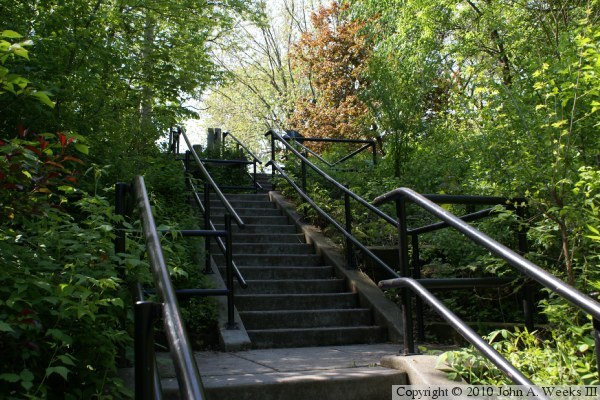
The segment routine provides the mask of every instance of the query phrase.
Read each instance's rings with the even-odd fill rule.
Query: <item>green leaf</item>
[[[2,321],[0,321],[0,332],[14,332],[13,328],[7,323]]]
[[[68,375],[70,371],[65,367],[63,366],[57,366],[53,367],[50,367],[46,369],[46,376],[50,376],[51,374],[55,373],[59,375],[65,380],[67,380]]]
[[[83,154],[88,155],[89,153],[89,147],[86,145],[81,144],[79,143],[75,143],[74,146],[76,150]]]
[[[47,330],[46,335],[51,337],[60,341],[64,344],[68,345],[72,344],[72,338],[61,330],[52,328]]]
[[[48,97],[49,93],[43,91],[33,92],[32,96],[37,98],[39,101],[48,106],[54,108],[55,106],[55,102],[54,102]]]
[[[0,37],[3,37],[11,39],[18,39],[23,37],[22,35],[12,30],[5,30],[0,33]]]
[[[3,373],[5,374],[0,374],[0,380],[3,380],[7,382],[13,383],[17,382],[21,379],[19,375],[12,373]]]
[[[70,355],[60,355],[57,357],[63,364],[71,366],[75,366],[75,364],[73,360],[76,359],[72,356]]]

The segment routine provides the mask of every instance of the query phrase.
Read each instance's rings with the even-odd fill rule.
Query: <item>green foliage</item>
[[[485,339],[514,366],[537,385],[598,385],[597,368],[595,360],[593,332],[591,320],[581,326],[570,321],[564,325],[566,331],[553,330],[549,332],[530,332],[517,328],[513,331],[504,330],[494,331]],[[438,368],[447,372],[450,379],[461,378],[473,385],[509,385],[514,383],[509,379],[494,365],[482,356],[472,347],[462,350],[443,353],[438,359]],[[562,305],[563,311],[570,307]],[[554,316],[557,309],[551,309]]]
[[[71,162],[79,166],[80,161],[68,155],[72,143],[59,134],[53,137],[46,135],[35,141],[17,139],[3,144],[2,160],[3,186],[2,206],[9,217],[0,222],[0,262],[5,268],[0,280],[1,301],[0,306],[2,364],[0,374],[2,396],[9,398],[83,398],[102,397],[109,393],[123,397],[126,392],[119,380],[115,379],[117,354],[122,354],[131,341],[122,323],[126,312],[124,308],[128,297],[125,283],[116,269],[118,258],[113,251],[113,226],[117,221],[108,200],[81,192],[68,177],[72,177],[66,166]],[[54,155],[53,148],[61,162],[47,160]]]
[[[179,119],[197,116],[193,109],[184,105],[190,98],[198,98],[208,85],[220,79],[220,71],[209,55],[209,43],[240,20],[253,18],[257,11],[254,2],[236,1],[199,2],[186,0],[175,3],[146,0],[135,2],[110,2],[81,0],[56,2],[19,0],[14,1],[2,0],[0,6],[1,15],[10,16],[10,28],[24,35],[20,49],[14,45],[10,50],[26,56],[25,45],[34,47],[35,54],[26,65],[21,63],[15,72],[23,76],[27,70],[27,78],[45,84],[37,94],[51,93],[56,106],[51,113],[40,108],[25,107],[29,102],[0,100],[3,117],[0,122],[1,130],[12,133],[20,123],[30,129],[72,130],[86,136],[93,149],[92,154],[98,164],[113,163],[113,159],[126,158],[135,153],[143,154],[149,147],[153,147],[160,134]]]

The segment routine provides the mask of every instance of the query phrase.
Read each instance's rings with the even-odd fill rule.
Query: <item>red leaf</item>
[[[71,161],[76,162],[82,164],[83,164],[83,161],[78,158],[71,156],[65,156],[63,159],[63,161]]]
[[[65,179],[70,182],[75,183],[77,182],[77,178],[76,178],[73,176],[67,176]]]
[[[47,147],[49,143],[40,136],[38,139],[39,140],[41,149],[43,150]]]
[[[63,169],[65,169],[64,166],[59,163],[52,161],[46,161],[45,164],[51,165],[58,168]]]
[[[59,138],[61,145],[62,148],[65,148],[67,141],[66,136],[60,132],[57,133],[57,134]]]
[[[33,146],[27,145],[24,146],[24,147],[29,150],[35,153],[36,155],[41,156],[42,154],[42,152],[37,148]]]

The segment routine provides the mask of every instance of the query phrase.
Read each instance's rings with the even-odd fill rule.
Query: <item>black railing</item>
[[[376,140],[370,139],[347,139],[325,138],[306,137],[296,136],[283,136],[282,139],[288,142],[295,142],[298,147],[305,153],[315,156],[320,161],[330,167],[334,167],[356,156],[366,150],[371,149],[372,159],[373,166],[377,164]],[[316,152],[303,144],[306,142],[323,143],[354,144],[361,144],[364,145],[337,160],[332,162],[329,162]]]
[[[422,300],[426,301],[466,339],[476,347],[514,382],[531,387],[538,396],[546,398],[536,387],[467,325],[449,310],[425,288],[438,289],[473,287],[495,287],[512,282],[518,277],[505,278],[419,279],[411,278],[409,271],[408,237],[412,235],[413,253],[413,272],[418,275],[419,256],[418,251],[418,235],[444,228],[460,226],[469,231],[479,239],[474,241],[487,249],[503,248],[503,255],[510,255],[506,261],[516,259],[536,268],[525,268],[535,276],[526,275],[561,294],[569,293],[569,297],[577,301],[573,302],[594,316],[594,328],[600,325],[597,321],[600,304],[570,287],[566,289],[563,282],[535,266],[513,251],[486,236],[465,222],[492,215],[493,208],[470,213],[458,218],[433,202],[467,204],[500,204],[506,207],[513,207],[524,202],[524,199],[508,199],[496,197],[432,195],[425,196],[419,195],[417,203],[435,216],[443,221],[415,229],[408,229],[403,197],[399,201],[396,210],[398,216],[397,220],[367,202],[352,192],[314,165],[276,132],[270,130],[272,149],[272,159],[268,164],[285,179],[304,201],[341,233],[346,241],[348,267],[354,268],[352,245],[374,261],[377,266],[394,279],[383,281],[381,286],[388,287],[394,285],[410,288],[419,295],[417,305]],[[400,269],[404,276],[400,275],[390,267],[353,236],[349,205],[350,197],[370,211],[398,229],[400,248]],[[340,224],[313,201],[306,193],[306,172],[307,166],[343,193],[345,200],[345,224]],[[275,144],[277,140],[300,160],[302,187],[298,186],[290,176],[275,162]],[[415,352],[411,302],[407,294],[403,294],[404,352],[408,354]],[[532,301],[528,299],[525,309],[526,325],[532,325],[531,308]],[[519,247],[522,252],[526,249],[525,232],[518,232]],[[389,195],[376,200],[376,205],[383,204],[394,196]],[[544,277],[541,281],[537,279],[539,272]],[[522,214],[522,207],[517,209],[517,215]],[[423,206],[421,202],[426,202],[427,206]]]
[[[144,299],[143,290],[138,286],[135,291],[134,323],[135,327],[134,339],[135,363],[135,400],[162,399],[162,391],[156,365],[154,343],[154,324],[157,319],[162,318],[164,331],[175,368],[180,391],[180,397],[184,399],[205,399],[204,390],[197,366],[179,308],[176,292],[171,281],[160,243],[159,233],[156,228],[143,178],[137,175],[131,186],[124,184],[117,184],[117,213],[125,215],[127,211],[126,197],[129,191],[133,196],[141,219],[143,236],[146,244],[146,251],[154,280],[157,295],[160,303],[149,302]],[[118,228],[115,246],[118,253],[125,252],[125,232]]]
[[[307,186],[308,168],[314,171],[334,188],[344,195],[344,211],[345,221],[341,224],[335,221],[321,209],[311,200],[300,194],[303,199],[340,232],[345,239],[347,261],[350,268],[356,267],[353,250],[358,249],[368,258],[388,277],[394,277],[396,273],[364,246],[356,243],[352,233],[351,206],[351,200],[357,202],[364,210],[398,229],[399,225],[398,219],[387,214],[350,190],[338,182],[314,164],[293,145],[289,143],[290,139],[282,136],[277,131],[269,131],[266,135],[271,137],[272,154],[273,161],[276,154],[276,143],[280,143],[287,152],[292,154],[300,161],[300,186],[298,187],[281,168],[273,167],[273,174],[277,171],[291,184],[298,193],[306,193]],[[408,229],[406,235],[412,237],[413,250],[412,254],[413,266],[412,277],[416,279],[422,284],[433,290],[459,289],[464,288],[501,286],[516,281],[519,277],[507,278],[492,277],[472,279],[468,278],[443,279],[437,278],[421,279],[420,270],[421,265],[418,235],[449,227],[444,221],[413,229]],[[523,199],[509,199],[500,197],[480,196],[458,196],[433,194],[425,196],[440,203],[466,204],[468,209],[476,205],[500,205],[509,208],[526,201]],[[531,289],[529,285],[523,285],[523,304],[525,324],[529,329],[533,329],[533,305]],[[473,221],[493,215],[494,207],[482,210],[471,212],[460,217],[463,221]],[[416,314],[419,340],[424,338],[423,308],[421,302],[417,300]],[[524,253],[527,247],[524,232],[518,232],[519,249]],[[524,207],[517,207],[517,214],[521,215]],[[407,270],[400,276],[412,276]],[[272,160],[269,165],[274,165]],[[322,139],[327,141],[332,139]]]
[[[262,164],[262,162],[234,136],[229,132],[224,132],[223,135],[222,145],[223,149],[219,150],[224,154],[225,146],[225,138],[230,136],[237,145],[240,155],[240,159],[233,159],[229,160],[223,159],[212,159],[200,158],[188,139],[184,128],[179,126],[170,128],[169,137],[168,151],[178,155],[180,150],[180,138],[183,136],[189,148],[184,154],[183,161],[187,172],[191,170],[191,162],[193,157],[198,163],[203,165],[202,176],[206,170],[205,165],[237,167],[245,171],[251,181],[251,185],[229,185],[220,185],[220,189],[249,190],[256,192],[262,190],[262,186],[257,181],[257,164]],[[252,174],[248,170],[248,165],[252,165]],[[244,153],[251,158],[247,159]]]
[[[600,303],[594,300],[523,257],[512,250],[489,237],[425,197],[408,188],[399,188],[375,199],[373,203],[379,205],[395,200],[399,223],[399,254],[401,270],[405,271],[409,261],[406,219],[406,202],[410,202],[425,210],[496,256],[502,259],[526,277],[533,280],[562,297],[575,306],[591,315],[594,321],[595,335],[599,334],[598,328],[600,324]],[[405,351],[414,352],[414,345],[412,327],[411,301],[408,290],[404,290],[402,296],[404,328]],[[415,280],[406,276],[380,282],[383,288],[398,287],[408,288],[422,298],[431,303],[430,294],[426,289]],[[447,320],[448,316],[447,311],[434,306]],[[488,358],[506,372],[489,354],[484,353]],[[600,359],[596,359],[599,364]]]
[[[204,196],[203,201],[200,197],[192,178],[188,176],[188,182],[194,198],[202,213],[205,225],[205,230],[216,230],[215,226],[212,220],[210,195],[213,191],[225,209],[225,216],[230,215],[240,228],[244,228],[245,224],[225,196],[219,187],[205,167],[203,162],[198,156],[184,130],[182,130],[181,135],[190,149],[186,154],[190,155],[195,161],[201,173],[201,177],[204,182]],[[227,288],[230,293],[231,302],[228,302],[229,313],[233,313],[233,298],[234,294],[233,275],[236,277],[241,287],[246,289],[247,283],[233,260],[231,262],[231,271],[227,273],[226,282]],[[212,273],[212,268],[210,258],[211,250],[210,237],[206,237],[205,244],[206,261],[205,270],[206,273]],[[222,251],[226,255],[232,251],[231,246],[226,246],[221,239],[217,239],[217,243]],[[186,172],[189,171],[189,163],[186,161]],[[231,228],[227,231],[231,232]]]

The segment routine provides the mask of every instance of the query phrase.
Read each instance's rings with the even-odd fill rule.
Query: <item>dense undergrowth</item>
[[[130,366],[132,361],[132,284],[139,281],[151,287],[151,278],[136,218],[126,219],[114,213],[114,182],[130,181],[134,175],[145,174],[156,221],[166,230],[195,226],[193,213],[188,205],[181,165],[154,147],[108,165],[94,155],[94,147],[83,137],[74,133],[33,131],[19,125],[14,132],[5,132],[0,143],[0,293],[0,399],[100,399],[129,398],[132,394],[117,375],[118,368]],[[32,104],[50,110],[53,104],[46,92],[38,91],[32,82],[8,69],[20,58],[27,59],[27,42],[12,43],[21,36],[11,31],[3,31],[1,37],[0,97],[24,98]],[[167,233],[162,240],[169,269],[176,284],[185,287],[204,287],[208,284],[191,257],[200,245]],[[199,347],[214,344],[214,338],[205,333],[215,330],[216,320],[214,302],[205,299],[191,302],[185,308],[186,321],[191,328],[203,332],[193,339]],[[126,253],[116,254],[114,248],[115,226],[122,222],[129,231]]]

